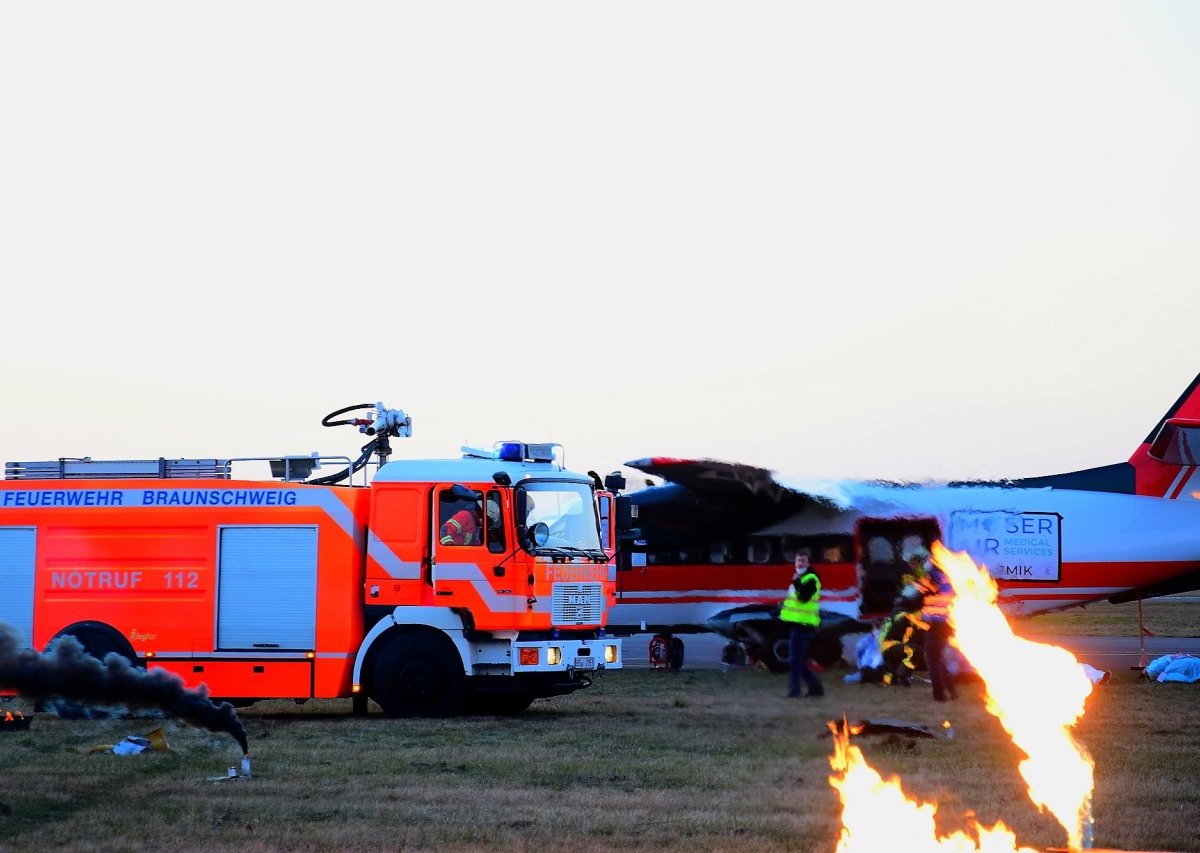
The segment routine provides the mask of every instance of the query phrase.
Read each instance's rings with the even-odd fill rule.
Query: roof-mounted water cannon
[[[322,425],[328,427],[343,425],[356,426],[360,432],[372,436],[372,440],[361,448],[362,453],[344,473],[307,481],[312,484],[329,484],[341,481],[361,469],[368,461],[372,453],[377,455],[380,468],[386,464],[391,454],[390,437],[411,437],[412,419],[403,410],[387,408],[381,401],[374,404],[365,403],[348,406],[330,413],[322,419]],[[335,420],[338,416],[358,410],[366,410],[368,416]]]
[[[355,419],[359,426],[359,431],[375,437],[375,452],[378,457],[378,463],[381,468],[391,456],[390,437],[411,437],[412,424],[411,417],[402,410],[388,408],[381,402],[377,402],[373,411],[374,419]]]
[[[387,408],[382,402],[374,404],[374,419],[354,419],[354,423],[358,424],[360,431],[368,435],[374,435],[381,434],[393,437],[411,437],[412,422],[411,417],[402,410]]]

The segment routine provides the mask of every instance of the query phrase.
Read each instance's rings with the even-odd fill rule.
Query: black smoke
[[[188,689],[178,675],[159,669],[146,671],[135,667],[122,655],[111,651],[102,662],[84,652],[83,646],[73,637],[65,636],[54,639],[43,653],[21,648],[18,636],[6,625],[0,623],[0,686],[36,701],[59,699],[95,706],[123,706],[132,710],[157,709],[169,715],[214,732],[228,733],[237,741],[244,754],[248,753],[247,733],[232,705],[226,702],[216,703],[210,699],[206,688]]]

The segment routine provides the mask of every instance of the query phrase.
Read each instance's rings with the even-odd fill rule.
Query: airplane
[[[866,632],[893,607],[909,554],[938,540],[986,565],[998,584],[1000,607],[1012,616],[1026,616],[1102,601],[1121,603],[1200,588],[1200,378],[1199,374],[1125,462],[1054,475],[1005,480],[913,484],[882,481],[790,482],[763,468],[708,459],[644,458],[624,464],[664,482],[627,494],[631,517],[617,556],[618,600],[610,612],[608,630],[613,634],[658,633],[651,646],[651,663],[668,650],[664,668],[682,667],[684,650],[681,634],[714,631],[730,639],[722,660],[762,662],[770,671],[785,671],[788,660],[787,632],[774,613],[792,576],[795,553],[805,551],[820,575],[822,624],[812,650],[812,659],[826,666],[842,658],[843,635]]]

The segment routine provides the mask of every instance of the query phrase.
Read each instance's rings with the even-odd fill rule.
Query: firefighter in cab
[[[440,530],[440,544],[445,545],[478,545],[481,541],[481,534],[482,508],[480,503],[473,503],[459,509],[451,514],[442,522]]]

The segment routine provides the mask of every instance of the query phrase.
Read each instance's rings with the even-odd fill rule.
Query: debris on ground
[[[167,743],[163,728],[159,727],[142,736],[132,735],[127,736],[121,741],[115,744],[102,744],[89,747],[69,747],[69,751],[78,754],[93,754],[110,753],[120,755],[127,755],[138,754],[149,751],[158,752],[174,752]]]
[[[859,737],[869,735],[892,734],[903,734],[913,736],[940,739],[950,739],[954,738],[954,732],[948,721],[943,723],[940,727],[933,727],[898,719],[886,718],[874,718],[850,722],[850,734]],[[827,731],[819,735],[823,737],[829,737],[831,733]]]

